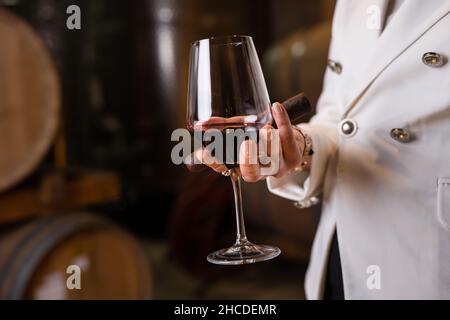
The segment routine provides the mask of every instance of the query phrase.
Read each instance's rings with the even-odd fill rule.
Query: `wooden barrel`
[[[60,88],[58,75],[50,54],[37,34],[25,21],[4,9],[0,9],[0,149],[2,153],[0,160],[0,192],[13,186],[34,171],[47,152],[53,141],[58,125],[58,118],[60,106]]]
[[[93,299],[151,299],[151,282],[150,269],[147,260],[132,237],[112,223],[95,215],[87,213],[70,213],[70,214],[50,216],[21,226],[4,230],[0,236],[0,299],[62,299],[66,300]]]

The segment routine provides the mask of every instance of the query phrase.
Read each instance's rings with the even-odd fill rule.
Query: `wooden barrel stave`
[[[91,214],[83,213],[73,213],[65,215],[50,216],[13,229],[2,233],[0,240],[0,299],[147,299],[151,297],[151,283],[150,268],[145,258],[134,239],[118,227],[104,219]],[[66,285],[66,279],[71,275],[66,273],[68,265],[79,264],[81,271],[81,289],[69,290]]]
[[[7,150],[0,158],[0,193],[14,186],[32,173],[38,166],[47,153],[54,140],[59,124],[60,100],[60,84],[58,74],[51,55],[38,35],[27,22],[4,9],[0,8],[0,41],[1,45],[0,56],[0,150]]]

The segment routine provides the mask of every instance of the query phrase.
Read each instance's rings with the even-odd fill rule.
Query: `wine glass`
[[[270,101],[260,64],[252,38],[248,36],[234,36],[214,37],[196,41],[191,45],[187,110],[187,126],[190,131],[204,132],[209,129],[214,129],[220,131],[224,137],[236,129],[241,129],[244,133],[257,132],[265,125],[272,123],[272,116],[270,110]],[[247,239],[244,222],[241,192],[241,179],[238,160],[239,144],[230,150],[235,154],[231,155],[228,144],[224,149],[225,156],[228,160],[224,163],[228,169],[223,174],[230,177],[233,185],[236,215],[237,233],[236,241],[231,247],[214,252],[208,255],[207,260],[211,263],[225,265],[236,265],[253,263],[267,260],[277,257],[281,252],[279,248],[267,245],[257,245],[252,243]]]

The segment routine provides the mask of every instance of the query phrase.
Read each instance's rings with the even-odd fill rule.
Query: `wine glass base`
[[[241,243],[237,243],[231,247],[224,249],[219,250],[212,253],[207,256],[207,261],[214,264],[223,265],[235,265],[250,264],[263,261],[269,260],[274,258],[278,256],[282,251],[278,248],[273,246],[265,245],[256,245],[248,241],[246,241]]]

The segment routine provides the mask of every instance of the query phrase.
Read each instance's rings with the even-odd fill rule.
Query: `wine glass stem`
[[[239,169],[232,169],[230,176],[232,182],[234,195],[235,205],[236,216],[237,234],[236,244],[241,244],[248,241],[247,240],[246,232],[245,228],[242,203],[241,188],[241,177]]]

